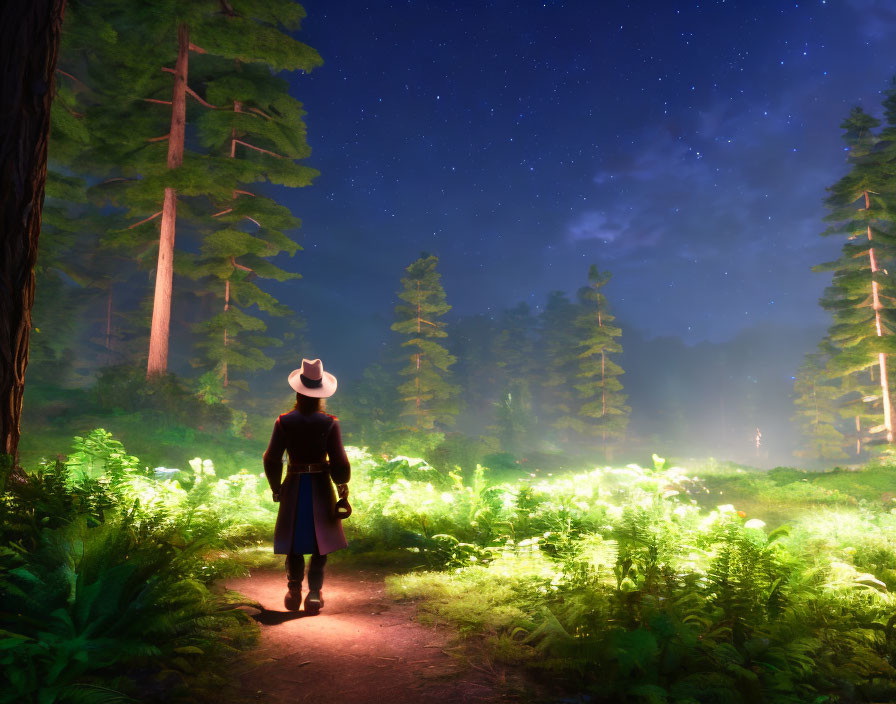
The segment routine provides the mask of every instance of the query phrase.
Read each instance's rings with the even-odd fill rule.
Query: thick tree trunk
[[[20,435],[19,427],[27,363],[35,280],[33,271],[37,255],[41,211],[44,199],[51,106],[65,0],[4,0],[0,5],[0,376],[0,453],[15,462]]]
[[[165,189],[160,234],[160,239],[147,370],[147,377],[167,372],[173,273],[173,264],[176,218],[176,191],[169,186]],[[178,54],[175,66],[171,122],[167,163],[169,169],[176,169],[182,164],[184,150],[186,95],[189,48],[189,27],[181,25],[178,32]]]

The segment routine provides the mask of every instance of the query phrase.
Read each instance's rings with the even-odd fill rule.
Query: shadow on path
[[[256,614],[252,615],[252,618],[261,625],[268,626],[278,625],[291,620],[307,617],[304,612],[274,611],[266,609]]]

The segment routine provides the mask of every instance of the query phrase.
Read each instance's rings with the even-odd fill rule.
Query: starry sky
[[[538,310],[552,289],[575,293],[593,262],[615,275],[606,292],[620,321],[650,336],[676,335],[689,343],[723,341],[757,324],[825,325],[828,319],[817,303],[827,279],[810,268],[837,255],[839,243],[821,237],[824,193],[847,169],[839,125],[854,104],[880,116],[882,95],[896,71],[896,3],[891,0],[591,0],[552,2],[466,0],[363,3],[353,0],[305,0],[308,15],[297,37],[319,50],[325,64],[311,74],[291,76],[292,93],[304,102],[312,156],[305,162],[322,172],[312,187],[276,194],[305,222],[298,238],[305,250],[287,265],[303,273],[303,280],[279,285],[274,293],[306,317],[310,350],[335,372],[356,372],[375,357],[388,337],[402,272],[423,250],[437,254],[452,314],[494,313],[525,300]]]

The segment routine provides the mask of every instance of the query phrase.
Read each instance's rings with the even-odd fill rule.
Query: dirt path
[[[518,701],[500,691],[501,674],[465,663],[447,630],[425,626],[414,620],[415,606],[411,603],[398,603],[385,596],[382,572],[329,565],[323,591],[325,606],[319,615],[306,617],[303,612],[289,612],[284,609],[285,577],[283,571],[256,571],[250,577],[228,580],[225,585],[263,604],[265,612],[250,611],[261,626],[261,640],[236,674],[242,694],[248,701],[276,704],[307,702],[315,704],[397,704]]]

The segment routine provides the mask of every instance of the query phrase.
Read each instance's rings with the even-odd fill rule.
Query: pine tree
[[[38,378],[50,372],[57,381],[71,369],[72,351],[75,344],[86,303],[82,289],[67,285],[66,280],[78,281],[83,272],[81,253],[92,243],[84,237],[87,204],[86,182],[75,169],[79,153],[87,146],[88,136],[79,117],[77,91],[78,85],[64,69],[65,43],[63,40],[57,70],[57,92],[51,111],[52,129],[50,135],[44,205],[41,215],[41,234],[38,247],[38,256],[34,272],[36,281],[29,358],[30,374]]]
[[[863,372],[875,376],[879,387],[876,393],[865,396],[866,401],[877,401],[883,422],[869,432],[884,432],[887,444],[893,441],[892,415],[886,354],[896,351],[893,335],[896,297],[892,280],[880,262],[894,262],[896,247],[885,196],[889,188],[890,173],[882,157],[885,152],[877,148],[878,138],[873,131],[881,122],[856,107],[841,126],[849,149],[849,160],[853,168],[831,188],[826,203],[831,212],[826,219],[834,224],[822,234],[846,237],[840,259],[817,267],[816,271],[833,271],[833,280],[821,300],[822,307],[832,312],[834,321],[828,334],[835,350],[830,362],[831,370],[842,377]]]
[[[394,377],[382,363],[374,363],[365,368],[360,379],[349,382],[350,392],[335,399],[336,405],[327,406],[336,410],[346,429],[345,439],[353,444],[367,446],[374,452],[388,447],[387,440],[394,437],[397,425],[395,420],[405,404],[397,402],[394,384],[390,385]]]
[[[283,273],[264,259],[273,251],[295,251],[296,247],[281,231],[297,223],[287,211],[249,186],[263,181],[291,187],[306,186],[316,172],[294,163],[308,154],[300,104],[287,95],[285,82],[270,72],[309,70],[321,63],[316,51],[290,37],[304,15],[302,8],[289,0],[204,1],[191,3],[161,2],[144,7],[121,0],[101,0],[105,43],[90,66],[105,79],[103,95],[89,116],[95,119],[104,138],[99,147],[108,166],[102,185],[103,193],[135,222],[117,232],[119,245],[136,247],[153,240],[157,218],[161,222],[147,375],[159,374],[166,369],[171,304],[175,229],[187,224],[187,233],[216,235],[210,259],[225,259],[226,267],[208,261],[220,282],[220,296],[229,314],[227,281],[239,287],[247,275],[282,277]],[[195,125],[199,143],[184,141],[186,125]],[[245,223],[254,223],[263,233],[242,230]],[[233,320],[233,334],[242,321]],[[132,45],[139,37],[140,51]]]
[[[796,376],[794,387],[796,412],[792,418],[799,428],[803,441],[802,447],[794,453],[798,456],[816,460],[838,460],[846,457],[844,450],[846,439],[838,427],[842,421],[842,416],[836,400],[842,396],[842,390],[832,383],[827,373],[826,364],[830,349],[821,351],[807,355]]]
[[[423,253],[420,258],[406,268],[407,275],[401,279],[403,288],[397,295],[405,304],[396,306],[395,310],[398,321],[391,326],[392,330],[410,338],[401,343],[413,352],[407,357],[409,363],[399,373],[409,379],[398,387],[398,394],[403,406],[401,416],[409,419],[410,427],[416,431],[430,430],[453,425],[457,414],[457,388],[451,384],[449,368],[457,359],[435,340],[446,337],[445,324],[438,319],[450,310],[436,267],[439,261],[436,256]]]
[[[446,343],[449,351],[458,360],[451,373],[457,380],[465,411],[458,419],[459,423],[454,430],[471,435],[478,435],[491,418],[483,416],[480,410],[487,410],[494,399],[498,397],[500,389],[494,347],[497,331],[496,321],[491,316],[481,313],[454,320],[444,329],[448,336]]]
[[[284,251],[292,256],[300,247],[284,233],[302,224],[289,210],[257,191],[258,183],[269,179],[293,187],[308,186],[317,172],[294,161],[309,156],[301,103],[288,95],[288,84],[271,69],[310,69],[321,61],[316,53],[270,25],[265,44],[250,63],[246,55],[210,70],[217,74],[205,81],[207,99],[214,105],[232,109],[205,111],[198,120],[199,136],[212,153],[229,159],[228,179],[232,179],[230,199],[215,199],[213,217],[220,225],[203,239],[203,269],[218,280],[223,311],[205,326],[218,334],[216,341],[204,344],[216,353],[207,356],[221,372],[225,389],[230,384],[230,369],[236,362],[245,369],[268,368],[274,362],[261,351],[264,339],[240,340],[239,332],[249,324],[261,331],[265,328],[247,319],[247,308],[253,304],[270,315],[288,315],[294,313],[251,282],[256,278],[269,278],[279,281],[300,278],[299,274],[287,272],[268,261]],[[279,2],[280,7],[264,6],[272,17],[296,30],[303,13],[296,4]],[[243,4],[242,10],[262,8],[258,2]],[[226,14],[232,20],[239,14],[228,4]],[[246,354],[250,349],[255,360],[246,367]]]
[[[514,454],[524,452],[533,446],[532,435],[535,425],[535,418],[529,381],[525,379],[519,379],[508,382],[499,400],[493,403],[495,419],[495,427],[503,450]]]
[[[492,344],[494,359],[494,385],[499,391],[498,399],[491,404],[494,410],[496,427],[504,450],[515,453],[525,452],[533,446],[533,438],[538,419],[533,395],[535,359],[535,344],[538,333],[538,320],[527,303],[523,302],[502,312],[498,320],[499,331]]]
[[[877,365],[871,365],[864,369],[845,374],[834,366],[833,359],[827,361],[827,376],[837,380],[838,395],[837,402],[839,413],[845,422],[844,430],[850,429],[846,436],[855,441],[855,455],[860,456],[868,447],[885,443],[885,438],[881,435],[886,427],[880,422],[883,414],[880,391],[880,383],[876,375],[878,371]]]
[[[618,340],[622,333],[621,329],[613,324],[615,318],[609,313],[607,300],[601,289],[612,279],[610,272],[600,272],[594,264],[588,271],[589,286],[579,289],[581,308],[576,327],[582,336],[579,346],[579,367],[576,377],[578,382],[575,387],[580,395],[579,415],[586,419],[581,428],[589,436],[600,437],[605,456],[608,456],[610,444],[624,437],[631,408],[625,404],[627,397],[622,391],[622,384],[619,378],[624,372],[620,365],[611,359],[611,355],[621,354],[622,347]]]
[[[34,320],[34,360],[38,373],[51,371],[55,384],[60,382],[63,372],[73,366],[70,352],[76,345],[87,346],[91,354],[80,356],[76,363],[83,368],[115,361],[120,334],[117,323],[123,314],[115,300],[119,283],[134,281],[133,252],[112,248],[103,237],[106,231],[123,225],[109,208],[88,198],[88,183],[113,168],[104,145],[103,124],[94,118],[110,85],[114,85],[117,74],[109,66],[113,64],[107,48],[111,27],[105,12],[111,5],[109,0],[68,3],[57,70],[57,95],[53,103],[45,206],[42,215],[42,232],[36,276],[38,280]],[[97,65],[106,67],[98,72]]]
[[[554,291],[549,293],[545,308],[540,316],[539,342],[538,348],[541,352],[540,366],[536,366],[533,377],[537,385],[539,416],[544,425],[557,431],[559,439],[564,442],[572,441],[573,435],[583,432],[584,424],[579,415],[579,398],[574,386],[579,367],[577,352],[578,338],[575,324],[580,309],[561,291]]]

